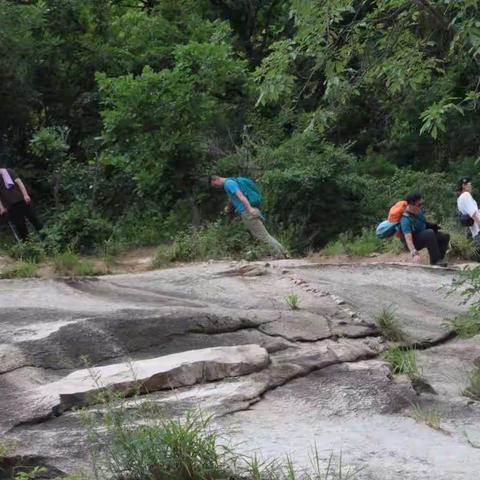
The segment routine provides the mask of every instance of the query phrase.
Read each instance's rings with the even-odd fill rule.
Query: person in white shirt
[[[457,206],[460,213],[471,217],[474,223],[469,227],[473,238],[476,243],[480,244],[480,212],[477,203],[471,194],[473,187],[471,180],[471,177],[462,177],[457,183]]]

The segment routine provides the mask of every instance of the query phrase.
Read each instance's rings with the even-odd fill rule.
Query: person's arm
[[[251,205],[248,200],[243,194],[240,189],[237,189],[235,193],[235,194],[242,203],[246,208],[247,212],[251,214],[252,215],[257,216],[257,212]]]
[[[478,209],[471,217],[474,221],[476,225],[480,228],[480,212]]]
[[[26,188],[20,178],[16,178],[15,181],[15,182],[19,188],[23,196],[25,202],[28,206],[31,202],[31,200]]]
[[[414,245],[413,240],[412,233],[405,233],[404,236],[406,244],[412,256],[413,261],[417,263],[421,260],[419,253],[416,249]]]

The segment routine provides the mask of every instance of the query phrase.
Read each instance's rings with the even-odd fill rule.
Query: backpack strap
[[[414,215],[406,211],[402,214],[402,217],[408,218],[409,220],[412,232],[412,233],[416,233],[415,230],[415,225],[413,219]]]

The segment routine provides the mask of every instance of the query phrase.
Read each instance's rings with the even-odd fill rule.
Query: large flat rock
[[[430,344],[443,340],[449,334],[444,324],[445,319],[451,318],[464,311],[466,307],[460,304],[460,298],[457,294],[448,295],[455,272],[437,267],[427,267],[417,268],[406,265],[374,265],[327,265],[296,270],[298,276],[305,279],[309,285],[340,297],[366,320],[371,320],[385,308],[393,308],[397,321],[408,336],[411,343]]]
[[[101,418],[104,407],[91,404],[96,396],[110,389],[124,396],[138,390],[142,396],[127,400],[129,410],[145,402],[154,402],[174,417],[198,407],[215,416],[216,426],[231,433],[233,444],[246,442],[247,450],[259,449],[265,456],[288,453],[306,467],[310,448],[316,443],[323,461],[342,450],[344,461],[363,468],[359,480],[477,480],[479,468],[478,451],[469,444],[465,431],[476,441],[480,416],[479,405],[461,396],[462,376],[476,355],[478,345],[476,340],[450,342],[442,321],[465,310],[457,296],[444,296],[455,273],[447,270],[388,265],[317,266],[296,260],[251,264],[232,262],[212,262],[144,273],[75,280],[13,280],[0,282],[0,428],[16,441],[16,453],[22,458],[44,458],[49,465],[71,473],[79,465],[88,470],[87,450],[79,413],[71,408],[83,404]],[[393,378],[387,364],[374,358],[386,347],[372,321],[377,313],[389,305],[395,308],[397,321],[412,341],[428,349],[417,354],[423,377],[437,391],[437,395],[416,392],[407,378]],[[411,419],[411,403],[442,408],[447,435]],[[299,310],[290,310],[285,298],[297,295]],[[83,356],[89,358],[90,371],[84,367]]]
[[[461,339],[457,338],[446,344],[440,345],[417,353],[418,359],[418,364],[423,377],[428,381],[439,395],[448,399],[457,400],[465,400],[463,393],[468,383],[468,377],[470,373],[480,361],[480,336],[467,339]]]
[[[406,378],[392,379],[387,364],[377,361],[350,363],[330,366],[293,381],[264,395],[262,400],[244,411],[240,411],[216,421],[219,429],[248,455],[259,454],[266,458],[284,458],[286,453],[300,466],[308,466],[314,447],[318,454],[321,465],[327,465],[332,454],[337,458],[341,456],[344,469],[350,466],[360,471],[356,478],[363,480],[477,480],[480,466],[480,455],[459,432],[447,433],[435,430],[411,418],[411,405],[419,400],[417,395]]]
[[[188,351],[151,359],[78,370],[60,379],[48,382],[48,376],[45,383],[33,389],[31,384],[43,381],[36,370],[31,382],[26,382],[21,393],[17,384],[17,401],[12,393],[4,397],[0,411],[2,418],[0,422],[4,429],[23,422],[48,418],[52,413],[57,415],[72,408],[98,403],[103,398],[112,394],[126,397],[134,393],[144,394],[162,390],[171,390],[176,388],[238,376],[250,374],[266,368],[270,361],[268,351],[257,345],[241,345],[243,346],[218,347]]]

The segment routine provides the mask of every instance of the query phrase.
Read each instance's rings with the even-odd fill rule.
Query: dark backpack
[[[474,223],[474,221],[472,217],[467,214],[463,214],[460,212],[458,212],[458,219],[461,225],[465,227],[469,227],[473,225]]]
[[[248,200],[252,207],[259,207],[262,201],[262,195],[256,183],[251,179],[247,177],[238,177],[234,178],[243,194]]]

